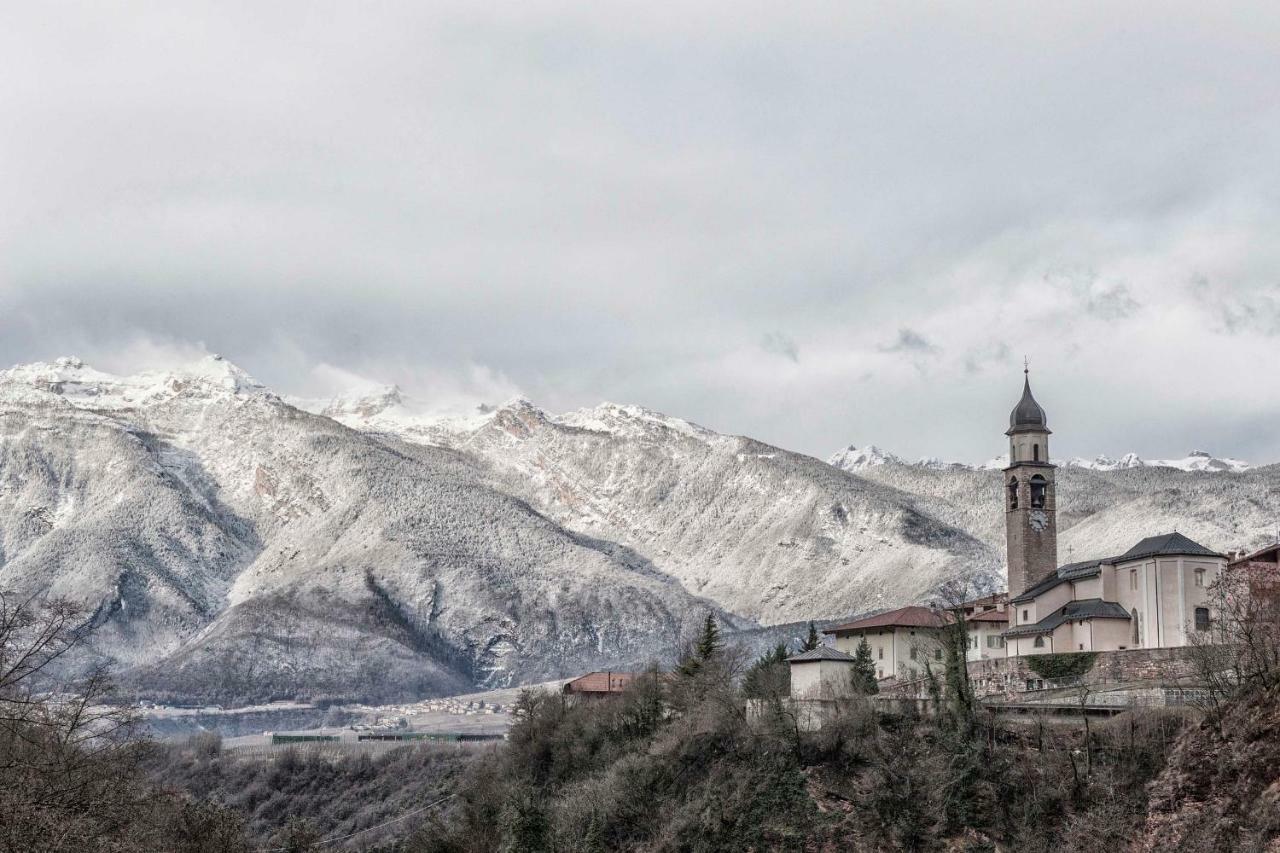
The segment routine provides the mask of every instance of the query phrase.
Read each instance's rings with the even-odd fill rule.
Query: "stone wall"
[[[1029,666],[1033,656],[1012,657],[968,662],[969,674],[978,696],[984,698],[1026,699],[1028,694],[1056,688],[1112,685],[1139,682],[1145,682],[1168,686],[1192,685],[1197,680],[1192,648],[1135,649],[1097,652],[1093,667],[1081,677],[1072,679],[1046,680]]]

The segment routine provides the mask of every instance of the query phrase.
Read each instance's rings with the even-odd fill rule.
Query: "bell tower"
[[[1010,414],[1010,426],[1006,433],[1010,440],[1009,465],[1003,471],[1004,483],[1003,494],[1006,516],[1007,566],[1009,595],[1015,596],[1057,569],[1055,467],[1049,461],[1047,416],[1033,396],[1029,384],[1029,368],[1025,368],[1023,396]]]

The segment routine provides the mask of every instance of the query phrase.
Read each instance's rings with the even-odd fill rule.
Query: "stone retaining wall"
[[[1091,669],[1079,678],[1048,680],[1036,673],[1030,666],[1033,655],[968,662],[969,673],[978,697],[989,698],[1026,699],[1028,694],[1046,690],[1084,686],[1095,687],[1136,682],[1154,682],[1164,686],[1193,685],[1196,680],[1196,670],[1191,648],[1177,648],[1137,649],[1096,652],[1096,659]]]

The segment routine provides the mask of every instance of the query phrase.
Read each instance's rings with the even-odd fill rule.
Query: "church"
[[[1047,414],[1033,397],[1027,373],[1021,398],[1009,416],[1009,465],[1003,469],[1002,497],[1006,522],[1008,595],[1007,604],[1008,628],[1002,632],[1006,656],[1188,646],[1194,632],[1208,630],[1211,619],[1208,587],[1227,564],[1227,557],[1175,532],[1146,537],[1121,554],[1058,565],[1055,477],[1056,467],[1050,460]]]
[[[1005,515],[1008,590],[948,609],[913,605],[829,627],[822,633],[834,637],[834,647],[791,658],[795,685],[818,689],[842,666],[849,666],[861,642],[868,643],[878,678],[910,683],[920,677],[925,661],[940,662],[944,656],[939,633],[959,615],[966,624],[969,663],[1044,654],[1180,647],[1191,645],[1194,633],[1207,631],[1212,623],[1209,587],[1227,564],[1227,557],[1175,531],[1146,537],[1121,554],[1058,565],[1055,465],[1050,461],[1048,417],[1031,392],[1027,370],[1022,395],[1009,418],[1009,458],[998,494]]]

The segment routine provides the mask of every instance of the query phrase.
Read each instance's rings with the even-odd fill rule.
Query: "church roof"
[[[1027,431],[1048,432],[1046,413],[1033,397],[1029,384],[1029,373],[1024,375],[1024,389],[1020,400],[1010,414],[1010,427],[1007,434]]]
[[[1011,599],[1011,603],[1021,603],[1029,601],[1061,584],[1076,580],[1095,576],[1100,573],[1102,563],[1114,563],[1116,558],[1104,558],[1092,560],[1076,562],[1062,566],[1049,573],[1022,593]]]
[[[806,662],[827,660],[836,661],[853,661],[854,659],[851,655],[829,646],[818,646],[817,648],[788,657],[786,662]]]
[[[1147,558],[1152,556],[1169,555],[1221,557],[1225,556],[1202,545],[1177,532],[1145,538],[1113,561],[1118,563]]]
[[[1051,632],[1059,626],[1070,621],[1104,618],[1129,620],[1131,616],[1120,604],[1103,600],[1098,598],[1068,602],[1034,624],[1018,626],[1004,632],[1004,636],[1029,636]]]

